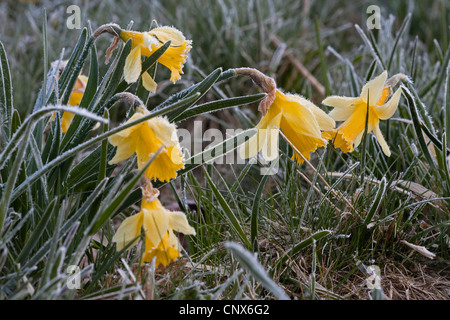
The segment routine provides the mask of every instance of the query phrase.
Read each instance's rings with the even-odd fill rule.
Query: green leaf
[[[47,207],[45,212],[40,219],[38,225],[34,229],[32,234],[30,238],[28,239],[26,244],[20,253],[17,259],[19,263],[24,264],[27,260],[32,249],[37,245],[40,238],[44,232],[47,225],[51,217],[51,213],[52,213],[57,200],[57,198],[54,198]]]
[[[388,62],[387,69],[389,72],[391,65],[396,49],[400,39],[404,33],[408,25],[411,18],[411,13],[408,13],[404,20],[396,37],[391,52]]]
[[[0,40],[0,116],[1,128],[2,132],[0,135],[4,139],[3,144],[6,144],[6,142],[10,137],[11,133],[11,121],[13,110],[13,91],[10,72],[9,65],[6,53],[2,42]]]
[[[366,82],[370,81],[372,78],[376,69],[377,60],[375,59],[374,59],[371,64],[368,70],[366,77]],[[358,95],[358,92],[357,93]]]
[[[94,43],[90,49],[90,67],[89,71],[88,80],[86,84],[86,87],[79,105],[82,109],[83,108],[87,107],[92,100],[95,95],[97,91],[99,78],[99,70],[97,58],[97,51]]]
[[[387,185],[387,181],[384,175],[382,179],[381,179],[375,199],[370,208],[364,220],[363,225],[366,226],[371,222],[373,217],[378,210],[380,206],[386,192]]]
[[[225,214],[225,218],[227,219],[230,224],[231,228],[234,232],[241,240],[245,244],[247,248],[251,248],[251,244],[248,239],[243,229],[228,203],[222,195],[206,170],[203,170],[208,183],[215,197],[220,205],[217,209]]]
[[[27,148],[28,141],[31,131],[31,126],[32,125],[28,124],[25,130],[24,136],[21,142],[21,148],[19,148],[17,153],[14,159],[13,164],[10,170],[6,184],[3,191],[0,203],[0,240],[2,235],[3,226],[10,203],[13,199],[12,198],[13,189],[16,182],[25,152]]]
[[[5,148],[0,155],[0,169],[4,167],[5,163],[8,159],[9,154],[13,152],[17,147],[18,143],[24,134],[28,126],[33,127],[33,124],[49,113],[57,111],[66,111],[71,112],[85,116],[95,120],[96,121],[104,122],[104,119],[86,111],[85,109],[81,109],[73,106],[52,106],[44,107],[34,112],[26,118],[20,127],[18,128],[6,147]]]
[[[59,88],[64,90],[61,99],[61,103],[63,104],[67,104],[77,79],[83,66],[91,47],[94,42],[95,39],[91,36],[88,40],[83,50],[78,58],[77,62],[71,71],[71,72],[68,78],[67,85],[68,86],[65,87]]]
[[[239,97],[224,99],[219,100],[206,103],[193,107],[189,109],[182,114],[176,115],[174,119],[168,119],[174,122],[179,122],[193,117],[202,114],[220,110],[252,103],[257,102],[263,99],[266,95],[264,92],[259,94],[251,95]]]
[[[413,121],[413,126],[415,130],[417,139],[418,139],[420,147],[428,163],[433,170],[437,170],[436,164],[431,155],[430,150],[429,150],[422,131],[420,118],[419,117],[416,104],[413,96],[407,87],[401,84],[403,94],[405,95],[407,101],[412,121]]]
[[[359,25],[354,24],[357,31],[361,37],[368,48],[372,55],[376,60],[382,70],[386,70],[386,68],[384,64],[378,48],[372,38],[369,41],[369,39],[364,32],[359,26]]]
[[[198,92],[200,94],[196,100],[192,104],[196,102],[212,87],[219,77],[222,72],[221,67],[215,70],[202,81],[186,89],[185,89],[170,97],[161,105],[154,109],[154,111],[165,108],[166,106],[174,103],[175,102],[190,96]],[[168,114],[168,118],[171,119],[179,115],[181,113],[177,112],[178,113],[174,113]]]
[[[73,71],[76,62],[81,62],[77,59],[79,58],[81,53],[85,46],[87,39],[87,28],[83,28],[83,29],[69,59],[62,73],[61,74],[59,81],[59,90],[60,90],[58,95],[59,97],[67,85],[67,82],[69,78],[69,75],[73,73],[72,71]]]
[[[291,300],[282,288],[274,282],[264,268],[257,259],[256,256],[237,243],[231,242],[225,242],[225,248],[231,252],[241,264],[264,288],[272,293],[276,297],[281,300]]]
[[[330,234],[332,232],[329,230],[323,230],[315,233],[310,236],[304,240],[295,245],[276,261],[274,265],[274,269],[276,269],[280,268],[283,263],[289,258],[292,257],[300,251],[311,244],[314,240],[316,241]]]
[[[20,126],[22,122],[21,121],[19,112],[15,109],[14,109],[12,117],[11,128],[11,138]]]
[[[56,158],[59,152],[62,131],[61,128],[61,115],[57,114],[55,118],[54,122],[50,130],[50,133],[45,144],[44,149],[42,153],[42,160],[44,164]]]
[[[326,96],[329,96],[331,93],[328,76],[327,71],[327,67],[324,52],[323,46],[321,41],[320,32],[319,22],[317,16],[316,16],[314,20],[315,25],[316,37],[319,55],[323,81],[324,81],[325,93]]]
[[[106,139],[102,141],[101,147],[101,151],[100,166],[98,174],[98,181],[102,181],[106,176],[107,160],[108,146],[108,142]],[[103,125],[103,132],[107,132],[109,129],[109,124],[108,126],[109,120],[109,114],[108,110],[104,110],[104,117],[107,121],[107,123]]]
[[[108,181],[108,177],[106,179],[100,182],[81,206],[62,226],[59,233],[60,240],[73,226],[78,221],[87,213],[94,202],[103,192]],[[28,259],[24,265],[24,269],[35,265],[44,258],[45,254],[49,251],[52,243],[51,239],[45,243],[32,257]]]
[[[450,63],[447,67],[446,74],[445,91],[444,100],[445,98],[443,110],[444,108],[444,123],[447,141],[446,139],[446,146],[450,148]]]
[[[185,161],[185,167],[177,172],[179,176],[187,173],[197,168],[205,163],[210,162],[217,158],[218,158],[235,149],[239,146],[244,143],[255,134],[257,133],[257,128],[251,128],[225,140],[221,143],[217,145],[210,149],[205,150],[191,157]],[[157,182],[153,184],[155,188],[159,188],[166,184],[165,182]]]
[[[264,175],[260,182],[255,194],[252,208],[251,221],[251,232],[250,241],[252,245],[253,251],[257,251],[258,224],[259,220],[258,218],[260,203],[261,196],[266,183],[269,177],[269,175]]]

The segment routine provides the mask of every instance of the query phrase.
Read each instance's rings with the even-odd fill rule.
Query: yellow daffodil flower
[[[390,156],[391,152],[381,132],[379,125],[380,120],[386,120],[392,117],[398,106],[400,98],[402,92],[400,87],[387,102],[392,86],[399,80],[386,82],[387,74],[385,70],[382,74],[365,84],[359,97],[350,97],[332,96],[328,97],[321,103],[335,108],[329,114],[335,121],[344,121],[337,129],[328,132],[333,140],[335,147],[339,147],[344,153],[353,151],[360,143],[364,134],[367,111],[367,107],[369,111],[367,132],[373,132],[386,156]]]
[[[156,255],[156,267],[160,264],[165,266],[170,262],[176,259],[180,254],[179,250],[180,244],[178,239],[174,232],[180,232],[187,235],[196,235],[195,230],[190,226],[184,213],[166,210],[157,197],[157,193],[147,187],[143,187],[143,199],[141,205],[141,211],[138,213],[125,219],[116,232],[112,240],[117,243],[117,250],[120,251],[129,243],[140,235],[143,227],[145,236],[145,252],[143,256],[142,262],[151,262]],[[137,245],[138,238],[132,245]]]
[[[88,79],[85,75],[80,75],[77,79],[71,94],[69,98],[68,104],[72,106],[78,106],[82,99],[86,86]],[[65,111],[62,116],[61,121],[61,129],[63,133],[67,132],[69,126],[75,114],[74,113]],[[57,114],[53,114],[50,120],[53,121],[56,115]]]
[[[137,161],[139,169],[143,168],[161,146],[164,144],[164,149],[156,157],[145,172],[146,176],[150,179],[158,179],[162,181],[169,181],[177,176],[177,170],[184,168],[183,158],[176,130],[176,126],[168,122],[167,119],[160,117],[155,117],[110,136],[108,140],[113,146],[117,146],[116,154],[109,162],[109,164],[115,164],[128,158],[135,153],[137,154]],[[135,114],[126,122],[129,123],[149,114],[149,111],[143,107],[137,107]]]
[[[174,83],[181,78],[182,70],[188,54],[191,48],[192,40],[186,40],[183,34],[178,30],[172,27],[165,26],[152,29],[148,32],[138,32],[121,30],[119,34],[120,39],[126,42],[127,40],[132,39],[132,49],[125,62],[124,73],[124,77],[127,83],[133,83],[137,81],[142,71],[142,65],[141,56],[149,56],[166,42],[171,40],[171,45],[157,61],[171,70],[171,75],[170,80]],[[148,91],[155,92],[157,84],[147,72],[142,73],[142,81],[143,85]]]
[[[328,116],[325,112],[306,99],[300,96],[291,94],[285,94],[277,89],[275,94],[275,98],[269,108],[256,127],[258,130],[257,134],[251,138],[244,144],[240,147],[240,156],[245,159],[255,156],[258,152],[262,151],[263,158],[267,161],[272,161],[278,157],[278,135],[280,130],[297,150],[293,156],[299,164],[303,162],[303,158],[297,152],[298,150],[305,158],[310,159],[310,153],[315,151],[319,147],[325,146],[327,142],[328,136],[323,137],[321,130],[332,130],[335,126],[334,120]]]

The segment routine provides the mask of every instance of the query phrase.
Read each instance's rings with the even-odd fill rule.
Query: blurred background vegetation
[[[142,31],[149,30],[154,19],[160,25],[171,25],[183,31],[186,37],[193,40],[193,47],[185,69],[185,81],[196,80],[192,70],[194,66],[207,73],[218,67],[228,68],[245,66],[257,68],[274,76],[281,87],[287,91],[300,92],[308,96],[311,90],[304,90],[305,78],[293,65],[291,60],[281,58],[284,53],[289,53],[322,82],[314,21],[316,16],[319,23],[321,39],[325,49],[328,45],[338,50],[341,55],[351,57],[356,64],[360,58],[362,42],[353,24],[357,24],[365,28],[365,22],[368,16],[366,12],[367,7],[374,4],[380,6],[383,26],[388,21],[396,31],[408,12],[412,13],[412,22],[407,31],[412,38],[419,37],[419,50],[432,52],[434,62],[438,59],[439,50],[436,46],[436,41],[444,51],[448,44],[448,22],[450,18],[449,2],[444,0],[430,1],[381,1],[377,0],[349,1],[326,1],[222,0],[218,1],[198,0],[181,1],[169,0],[152,0],[127,2],[107,0],[102,1],[14,0],[3,0],[0,4],[0,39],[4,44],[11,64],[15,104],[23,113],[30,109],[35,100],[43,78],[42,9],[46,7],[48,18],[48,37],[49,61],[57,60],[64,47],[64,59],[68,58],[82,30],[67,29],[66,19],[71,15],[65,12],[68,6],[74,4],[81,8],[81,27],[91,24],[93,30],[105,23],[113,22],[125,27],[133,20],[133,29]],[[97,42],[99,55],[103,57],[111,39],[102,36]],[[329,51],[325,50],[327,61],[335,62]],[[285,46],[274,43],[274,36]],[[378,37],[387,37],[381,32]],[[108,67],[103,65],[103,71]],[[161,74],[161,79],[167,75]]]

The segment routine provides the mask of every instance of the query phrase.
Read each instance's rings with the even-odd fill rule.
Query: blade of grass
[[[428,163],[433,170],[436,171],[437,167],[431,155],[426,142],[421,128],[419,116],[417,111],[417,107],[413,96],[407,87],[402,84],[401,86],[404,94],[407,100],[410,113],[413,124],[420,147]]]
[[[253,254],[237,243],[231,242],[226,242],[225,246],[236,258],[251,275],[258,281],[262,284],[264,288],[271,292],[274,296],[281,300],[290,300],[286,293],[280,286],[276,284]]]
[[[387,69],[389,72],[391,65],[392,61],[400,39],[403,35],[411,19],[411,13],[408,13],[405,18],[395,39],[388,62]]]
[[[378,210],[380,206],[386,192],[387,186],[387,181],[385,177],[384,176],[381,180],[375,199],[370,208],[364,220],[363,225],[366,226],[370,223],[373,217]]]
[[[259,204],[263,190],[267,181],[269,177],[269,175],[264,175],[258,187],[254,196],[253,207],[252,205],[251,222],[251,228],[250,243],[251,241],[253,251],[256,252],[257,250],[258,244],[257,240],[258,236],[258,221],[259,223],[258,217],[260,204]]]
[[[376,50],[373,45],[373,44],[366,35],[359,25],[355,24],[355,27],[357,31],[361,37],[368,48],[373,57],[377,61],[379,65],[382,70],[386,70],[386,68],[379,53],[379,50]]]
[[[11,75],[8,60],[4,46],[0,40],[0,110],[1,130],[3,131],[2,136],[4,140],[3,143],[5,145],[11,134],[11,123],[12,113],[14,109],[13,104],[13,94],[12,89]]]
[[[327,71],[328,69],[326,63],[323,46],[321,41],[320,32],[319,21],[317,17],[318,16],[315,16],[314,21],[315,24],[316,38],[318,49],[320,60],[321,70],[325,88],[325,95],[328,97],[331,93],[328,76]]]
[[[311,244],[314,240],[316,241],[330,234],[333,231],[327,230],[323,230],[315,233],[310,236],[304,240],[295,245],[274,263],[274,268],[273,270],[279,269],[285,261],[296,254],[303,249]]]
[[[216,209],[223,211],[232,229],[245,245],[247,248],[251,248],[252,246],[247,237],[240,223],[236,217],[228,203],[217,188],[216,184],[212,180],[206,169],[204,173],[208,183],[215,197],[221,206]]]

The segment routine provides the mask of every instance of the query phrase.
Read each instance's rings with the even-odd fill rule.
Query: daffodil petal
[[[142,211],[144,215],[143,220],[143,225],[145,234],[154,246],[158,246],[162,239],[166,233],[169,227],[169,218],[164,208],[161,207],[160,209],[152,210],[143,209]]]
[[[83,91],[75,92],[75,91],[71,93],[68,103],[68,104],[72,106],[76,106],[79,105],[82,99],[84,92],[84,88]]]
[[[177,146],[179,143],[175,124],[169,122],[166,118],[160,117],[149,119],[148,124],[153,131],[158,139],[168,147],[173,146]]]
[[[65,111],[67,112],[64,112],[61,121],[61,129],[63,133],[66,133],[70,124],[73,119],[75,115],[74,113],[69,112]]]
[[[328,115],[333,119],[336,121],[344,121],[348,119],[352,114],[354,112],[354,108],[334,108]]]
[[[258,132],[243,144],[241,145],[239,150],[241,159],[246,159],[255,157],[262,149],[264,140],[266,136],[262,133],[261,129],[266,129],[269,122],[271,118],[270,119],[271,114],[267,113],[266,115],[262,117],[260,121],[257,125]]]
[[[153,36],[152,36],[147,33],[143,33],[143,42],[144,46],[148,48],[150,53],[152,52],[155,46],[160,46],[160,44],[158,40]]]
[[[117,243],[117,250],[119,251],[123,249],[128,243],[140,235],[143,221],[143,214],[139,213],[129,217],[122,221],[122,222],[112,239],[112,241]],[[133,246],[136,244],[138,239],[131,245]]]
[[[301,98],[302,103],[309,108],[312,112],[316,119],[320,129],[323,130],[331,130],[335,128],[336,124],[334,119],[317,106],[308,100],[303,98]]]
[[[141,49],[140,46],[136,46],[130,53],[127,57],[125,61],[124,72],[124,77],[126,82],[129,83],[133,83],[137,81],[141,73],[142,69],[141,53]]]
[[[328,97],[322,101],[322,104],[332,107],[342,109],[348,109],[353,110],[356,104],[360,98],[340,96],[331,96],[329,97]]]
[[[260,129],[262,138],[260,142],[262,146],[261,150],[261,154],[266,161],[272,161],[278,158],[279,154],[278,152],[279,138],[279,132],[280,124],[283,113],[280,112],[271,120],[266,129]]]
[[[380,99],[382,95],[384,87],[387,77],[387,71],[384,71],[383,73],[374,79],[366,83],[363,87],[361,93],[361,97],[367,104],[367,98],[369,95],[369,105],[371,106],[375,106]]]
[[[280,104],[280,107],[283,112],[283,118],[287,123],[291,124],[291,128],[301,134],[321,139],[321,134],[318,122],[312,111],[310,108],[302,104],[305,101],[301,97],[293,95],[286,94],[283,98],[278,95],[273,104]],[[284,131],[283,125],[280,130]]]
[[[128,138],[115,137],[113,142],[117,143],[112,145],[118,146],[117,147],[116,152],[113,158],[108,162],[110,165],[115,164],[127,159],[132,156],[135,152],[136,151],[135,147],[135,143],[134,139]]]
[[[356,148],[359,146],[362,140],[363,134],[364,136],[364,131],[363,131],[359,133],[356,137],[353,144],[353,147]]]
[[[118,132],[107,139],[113,146],[117,146],[116,154],[109,162],[109,164],[114,164],[127,159],[136,152],[136,146],[137,138],[132,133],[140,127],[145,126],[145,121],[143,124],[139,124]],[[138,109],[138,110],[126,123],[132,122],[140,118],[146,114],[147,110]]]
[[[157,84],[147,71],[142,74],[142,82],[143,86],[146,90],[150,92],[155,93],[157,88]]]
[[[177,212],[179,211],[172,212],[168,211],[169,219],[169,227],[175,231],[180,232],[187,235],[195,235],[196,233],[194,228],[189,225],[186,215],[182,212]]]
[[[388,102],[381,106],[376,106],[376,111],[380,119],[385,120],[391,118],[397,109],[401,95],[402,91],[402,89],[400,88],[396,90],[396,91],[391,98],[390,98]]]
[[[257,155],[260,150],[262,149],[262,145],[260,146],[258,142],[260,138],[260,130],[258,130],[258,132],[248,140],[244,143],[241,145],[239,150],[241,159],[245,159],[252,158]]]
[[[164,27],[160,27],[152,29],[149,33],[150,36],[153,36],[157,38],[161,43],[162,44],[170,40],[171,40],[171,46],[175,47],[183,45],[183,44],[186,40],[184,36],[181,31],[180,31],[175,28],[167,26],[162,26]]]
[[[377,140],[381,147],[385,155],[389,157],[391,154],[389,147],[385,140],[378,124],[373,128],[373,132],[377,139]]]
[[[326,139],[323,139],[321,134],[320,138],[313,137],[301,134],[294,129],[292,125],[282,120],[281,126],[284,134],[286,138],[294,147],[294,154],[292,158],[296,160],[298,164],[303,163],[304,159],[297,153],[301,153],[308,160],[311,156],[311,152],[313,152],[319,147],[324,147],[327,143]]]

